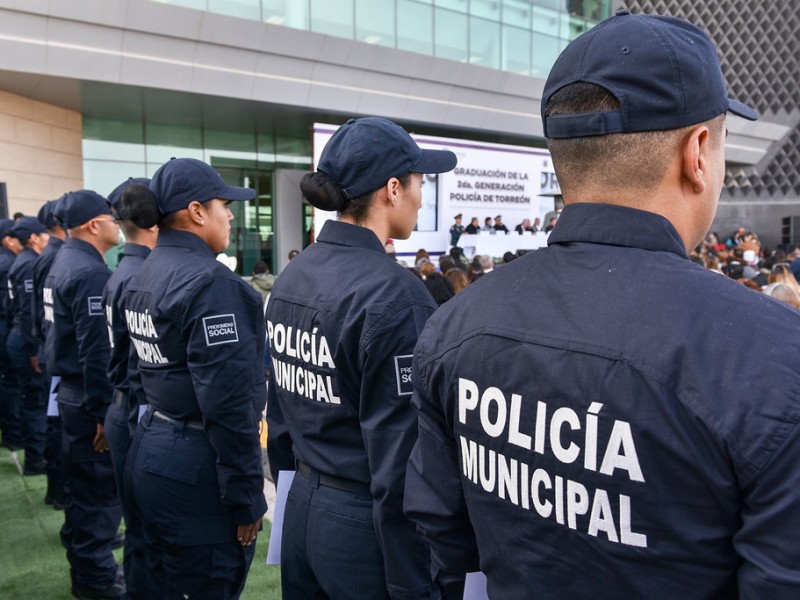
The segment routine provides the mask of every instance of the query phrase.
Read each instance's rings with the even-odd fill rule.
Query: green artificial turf
[[[57,511],[43,502],[46,486],[46,476],[22,477],[10,451],[0,447],[0,600],[72,600],[66,556],[59,538],[59,530],[63,522],[63,511]],[[270,600],[280,598],[280,573],[278,565],[265,565],[271,523],[265,521],[264,530],[259,536],[255,556],[242,597],[243,600]],[[118,562],[122,561],[122,550],[114,552]],[[17,460],[22,464],[24,452],[18,451]]]

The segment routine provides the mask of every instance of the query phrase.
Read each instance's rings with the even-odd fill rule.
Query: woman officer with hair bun
[[[387,238],[407,239],[415,227],[422,200],[423,174],[448,172],[456,166],[456,156],[450,151],[421,150],[403,128],[382,118],[350,120],[335,132],[322,152],[317,172],[304,176],[300,189],[314,207],[338,212],[338,220],[324,223],[316,242],[299,254],[276,280],[266,314],[272,361],[268,403],[268,451],[272,473],[296,469],[286,508],[281,551],[283,598],[431,598],[429,552],[403,513],[403,491],[407,459],[417,436],[417,417],[411,407],[411,360],[417,337],[436,305],[421,281],[386,254],[383,244]]]
[[[263,358],[265,331],[260,296],[214,257],[229,245],[231,212],[228,203],[253,199],[255,190],[228,186],[217,172],[200,160],[171,159],[154,174],[149,186],[155,197],[141,196],[140,211],[126,206],[130,220],[140,227],[159,226],[158,243],[128,284],[119,302],[138,361],[138,374],[148,407],[135,432],[125,466],[123,489],[144,525],[145,598],[239,598],[255,549],[254,543],[265,509],[259,426],[266,398]]]

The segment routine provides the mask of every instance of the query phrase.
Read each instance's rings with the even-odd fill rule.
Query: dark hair
[[[255,263],[252,270],[252,274],[255,275],[257,274],[266,273],[268,269],[268,268],[265,262],[260,261]]]
[[[303,195],[313,206],[322,210],[335,211],[341,216],[349,216],[355,223],[360,223],[366,219],[368,210],[374,195],[374,191],[358,198],[348,198],[342,188],[328,175],[320,171],[303,175],[300,184],[300,188]],[[407,188],[410,182],[410,172],[397,177],[402,187]]]
[[[148,229],[160,223],[161,218],[156,199],[149,187],[141,184],[132,184],[125,189],[121,197],[118,212],[121,221],[131,221],[136,227],[143,229]]]
[[[547,143],[562,190],[575,185],[579,186],[590,182],[596,185],[618,188],[621,184],[646,189],[651,188],[659,183],[664,175],[674,152],[678,148],[684,132],[693,126],[672,130],[638,132],[563,139],[548,139]],[[578,82],[566,86],[552,95],[546,108],[546,116],[566,114],[578,114],[616,111],[620,110],[620,102],[611,92],[602,86],[585,82]],[[724,114],[707,122],[715,144],[723,124]]]

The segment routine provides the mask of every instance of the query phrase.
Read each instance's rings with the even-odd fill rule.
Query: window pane
[[[350,39],[354,39],[354,17],[353,0],[311,0],[311,30],[317,32]]]
[[[448,59],[464,62],[468,61],[468,16],[437,8],[435,12],[435,29],[434,33],[435,49],[435,56]]]
[[[588,26],[586,22],[583,18],[578,17],[570,16],[568,22],[569,23],[568,38],[569,40],[573,40],[583,33],[588,30]]]
[[[108,195],[112,190],[129,177],[146,177],[146,169],[144,163],[134,162],[99,160],[84,160],[83,165],[84,188],[93,190],[104,196]]]
[[[260,0],[209,0],[209,6],[208,10],[212,12],[234,16],[242,18],[257,20],[261,19],[260,8]]]
[[[530,0],[503,0],[502,5],[502,18],[503,22],[520,28],[529,29],[531,25],[531,16],[532,12]]]
[[[117,160],[139,162],[143,163],[145,160],[145,153],[143,144],[135,144],[103,140],[89,139],[84,138],[82,142],[84,160],[99,159],[103,160],[112,157]]]
[[[518,73],[525,75],[530,75],[531,67],[531,51],[532,35],[530,31],[524,29],[508,26],[503,26],[503,60],[502,69],[508,71]]]
[[[168,125],[146,124],[146,156],[149,170],[151,165],[156,165],[156,168],[173,157],[178,158],[190,158],[203,159],[202,146],[202,134],[200,129],[196,128]]]
[[[469,10],[469,4],[467,0],[435,0],[435,6],[445,8],[464,13],[467,13]]]
[[[395,0],[356,0],[356,39],[368,43],[391,47],[395,47]]]
[[[541,78],[545,78],[549,72],[560,51],[561,46],[559,38],[545,35],[534,34],[532,50],[532,75]]]
[[[434,54],[433,35],[433,7],[425,5],[416,0],[397,0],[397,48],[404,50],[430,55]]]
[[[470,19],[470,54],[469,59],[470,63],[482,66],[496,69],[500,69],[500,23],[472,17]]]
[[[472,16],[485,18],[491,20],[499,21],[501,17],[501,10],[500,3],[496,0],[470,0],[470,13]]]
[[[310,25],[309,8],[309,4],[308,0],[262,0],[263,18],[265,22],[292,28],[308,30]]]
[[[535,6],[533,8],[533,31],[537,32],[546,33],[550,35],[558,35],[560,26],[560,12]]]

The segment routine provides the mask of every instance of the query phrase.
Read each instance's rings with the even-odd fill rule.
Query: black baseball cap
[[[0,219],[0,240],[8,235],[15,222],[13,219]]]
[[[226,183],[218,172],[205,162],[191,158],[172,158],[157,170],[150,182],[150,188],[155,196],[161,214],[169,214],[187,208],[192,201],[203,203],[214,199],[233,201],[245,201],[253,199],[257,193],[254,189],[231,186]]]
[[[65,193],[61,198],[47,201],[39,210],[37,214],[37,219],[48,229],[52,229],[53,227],[60,226],[60,224],[57,220],[54,213],[56,206],[60,200],[66,196]]]
[[[621,10],[569,44],[557,59],[546,81],[541,104],[544,133],[547,138],[570,138],[645,131],[671,130],[707,121],[725,112],[730,112],[749,120],[757,120],[758,114],[745,104],[729,97],[714,45],[703,30],[687,21],[673,17],[637,14]],[[579,82],[597,84],[610,92],[622,103],[619,111],[545,116],[551,96],[566,86]]]
[[[23,217],[15,222],[8,233],[19,240],[22,244],[26,244],[32,234],[41,234],[46,232],[47,230],[43,224],[36,218],[32,217]]]
[[[65,229],[70,229],[79,226],[100,215],[106,214],[111,215],[111,210],[108,202],[102,195],[90,190],[78,190],[67,193],[57,204],[54,209],[54,215],[62,224]]]
[[[402,127],[386,119],[375,117],[350,119],[335,132],[323,149],[317,169],[326,174],[342,188],[347,198],[359,198],[382,187],[393,177],[400,177],[410,173],[442,173],[452,170],[457,164],[457,156],[449,150],[422,150]]]

